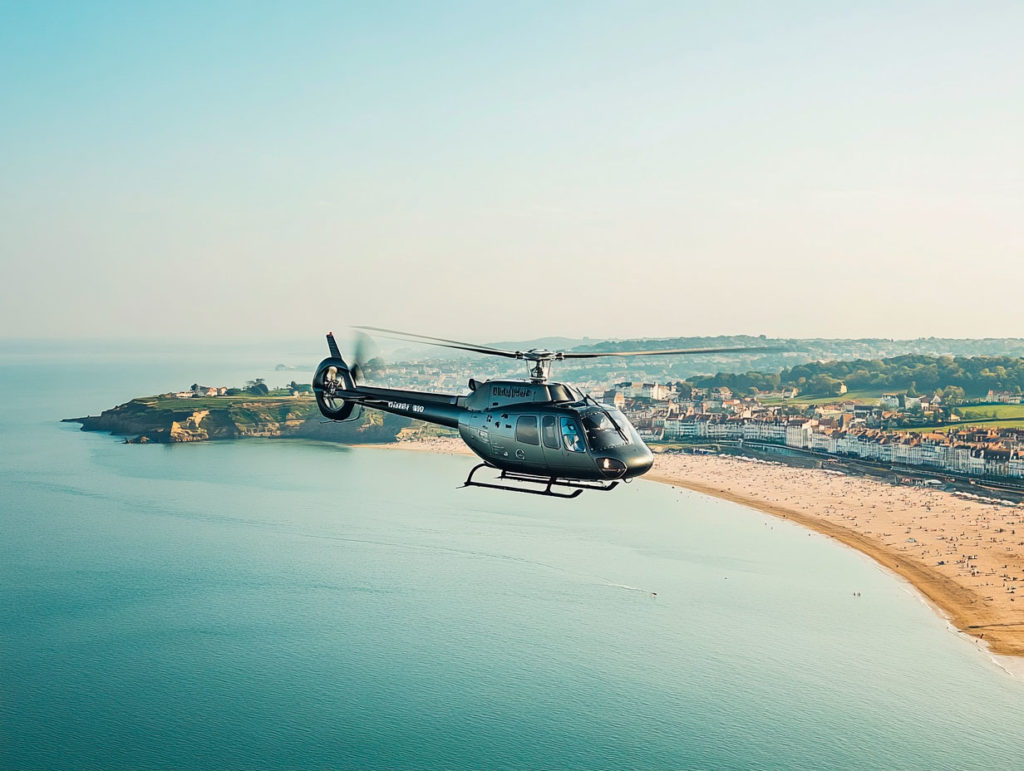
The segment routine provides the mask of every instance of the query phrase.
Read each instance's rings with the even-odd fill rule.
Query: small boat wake
[[[602,578],[601,579],[605,586],[612,588],[619,589],[631,592],[635,592],[647,595],[654,598],[658,597],[658,593],[644,588],[610,581]]]

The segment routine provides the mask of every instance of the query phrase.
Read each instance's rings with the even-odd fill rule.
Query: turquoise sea
[[[125,445],[109,435],[84,433],[59,418],[97,412],[141,393],[265,376],[272,385],[310,373],[267,371],[282,358],[313,365],[320,353],[219,349],[136,350],[86,345],[69,351],[7,344],[0,348],[0,766],[6,768],[693,768],[1019,768],[1024,756],[1024,686],[955,632],[903,584],[855,552],[797,527],[734,505],[643,480],[609,494],[589,493],[569,502],[457,487],[472,463],[469,459],[289,441],[251,441],[172,446]]]

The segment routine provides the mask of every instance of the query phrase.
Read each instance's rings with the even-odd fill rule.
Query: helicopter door
[[[561,450],[561,441],[559,433],[557,419],[552,416],[544,416],[542,423],[542,437],[546,456],[549,450]]]
[[[518,465],[527,473],[544,473],[544,456],[541,448],[540,433],[538,429],[538,417],[530,415],[523,415],[518,417],[515,430],[515,447],[514,454]]]
[[[542,434],[545,458],[551,473],[555,476],[573,478],[577,473],[582,475],[593,471],[593,461],[587,452],[581,429],[575,417],[561,415],[559,416],[545,416],[542,425]]]

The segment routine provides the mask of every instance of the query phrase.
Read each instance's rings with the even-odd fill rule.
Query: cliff
[[[169,443],[262,437],[275,438],[299,438],[348,443],[375,443],[394,442],[400,432],[405,436],[412,430],[430,432],[433,427],[423,426],[417,430],[413,425],[420,423],[406,418],[369,411],[358,421],[336,423],[323,419],[312,397],[259,397],[245,396],[196,399],[177,399],[162,397],[138,398],[104,411],[100,415],[65,419],[64,422],[80,423],[84,431],[106,431],[125,438],[130,443]]]

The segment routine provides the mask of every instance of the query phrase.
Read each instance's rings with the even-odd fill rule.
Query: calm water
[[[730,504],[646,482],[568,502],[457,488],[471,460],[281,440],[177,446],[128,446],[56,421],[112,405],[140,392],[266,376],[272,384],[306,374],[260,372],[283,358],[273,354],[81,352],[70,359],[0,350],[0,652],[0,765],[7,767],[127,767],[684,768],[1012,768],[1021,765],[1024,688],[956,634],[904,587],[857,554],[806,531]]]

